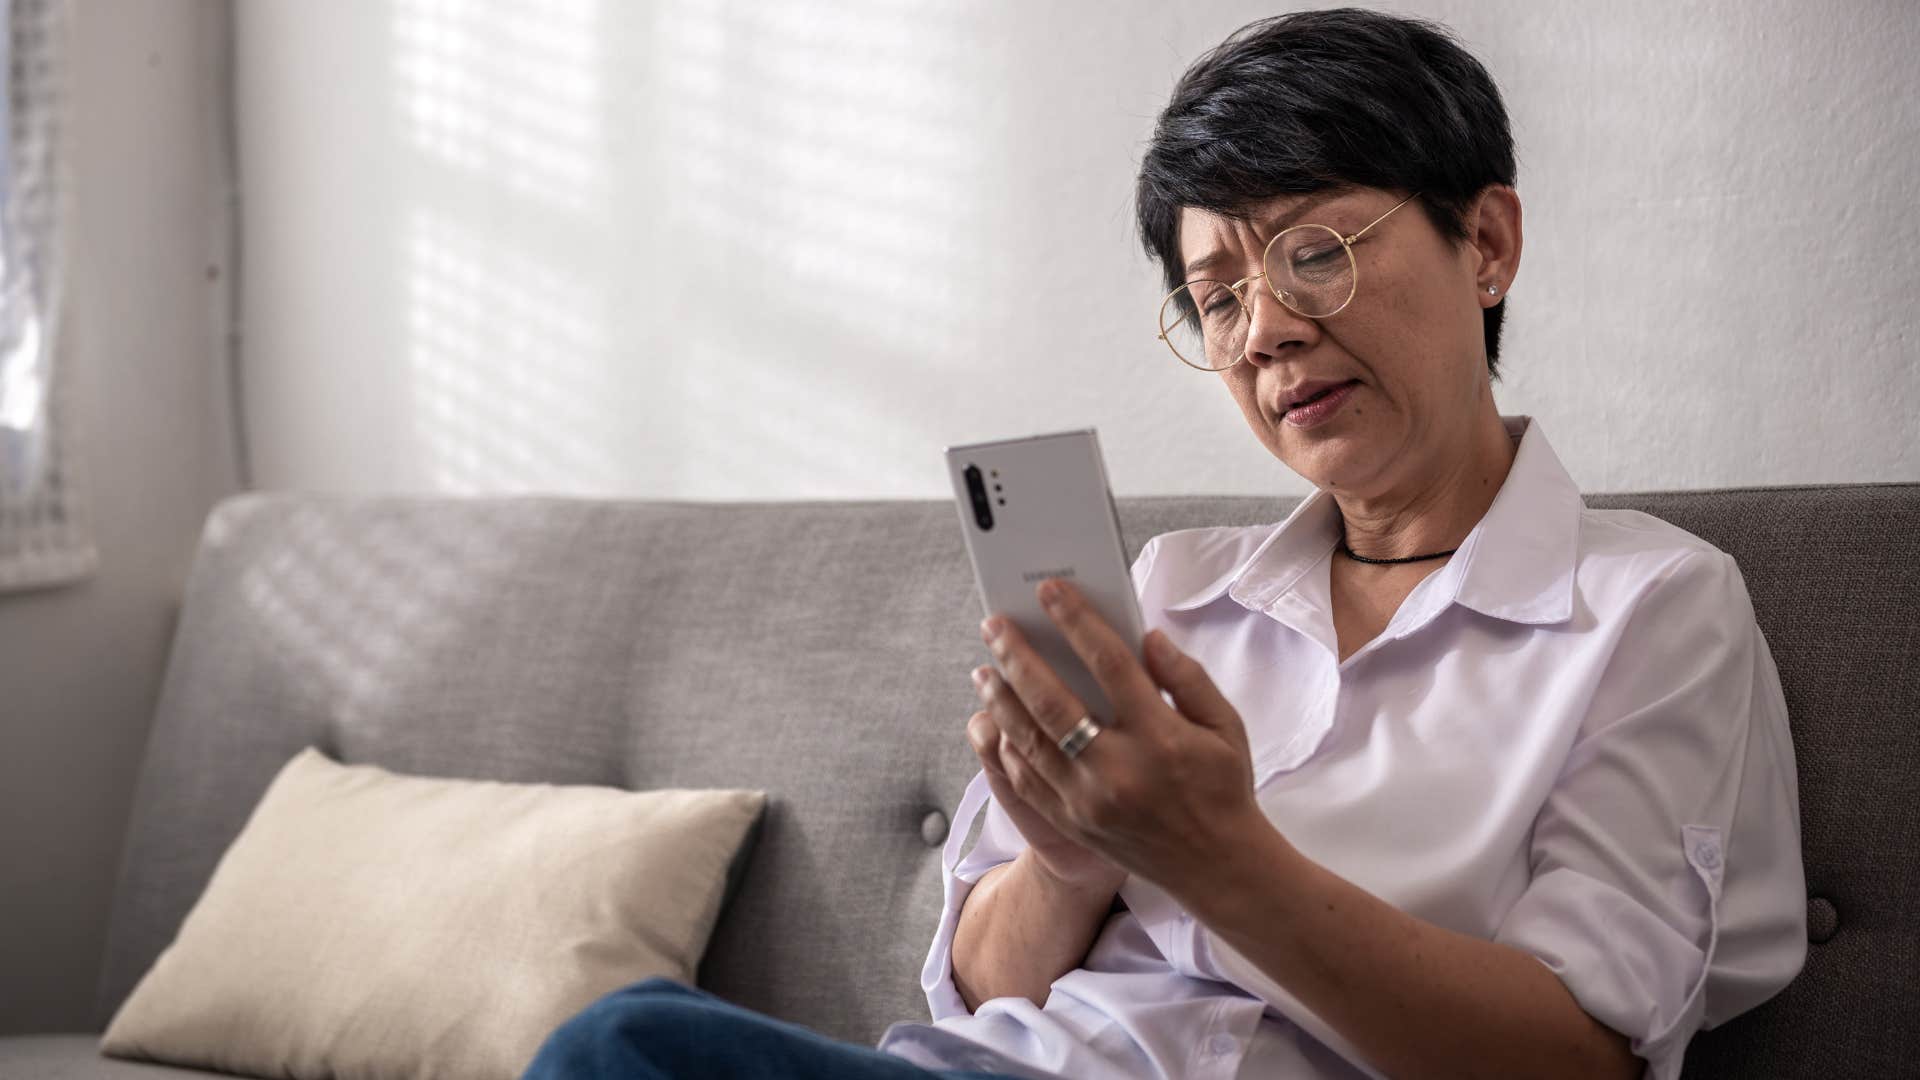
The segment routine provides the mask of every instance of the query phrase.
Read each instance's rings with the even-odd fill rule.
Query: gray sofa
[[[976,765],[961,730],[974,702],[966,671],[985,657],[974,630],[979,616],[953,510],[945,501],[712,504],[535,498],[430,498],[247,494],[226,500],[210,515],[190,579],[137,793],[99,994],[102,1025],[171,936],[273,773],[309,743],[338,759],[424,774],[628,786],[753,786],[772,793],[767,818],[700,971],[701,984],[739,1004],[868,1043],[892,1020],[926,1015],[916,979],[940,905],[940,852],[949,814]],[[1640,507],[1709,539],[1739,560],[1785,685],[1800,769],[1812,949],[1803,975],[1770,1003],[1693,1042],[1689,1077],[1886,1076],[1920,1073],[1920,781],[1920,484],[1594,496],[1590,505]],[[156,1077],[189,1073],[99,1059],[92,1034],[0,1038],[0,1078]],[[1278,521],[1292,500],[1139,496],[1118,500],[1130,554],[1155,533],[1194,525]]]

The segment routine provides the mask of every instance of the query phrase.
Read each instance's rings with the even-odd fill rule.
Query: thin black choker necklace
[[[1349,558],[1362,563],[1377,565],[1402,564],[1447,557],[1455,553],[1458,548],[1435,553],[1398,558],[1378,559],[1360,556],[1350,550],[1343,534],[1338,545],[1338,550]]]

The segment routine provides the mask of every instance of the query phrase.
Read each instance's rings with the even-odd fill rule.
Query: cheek
[[[1424,259],[1395,268],[1390,285],[1389,303],[1383,309],[1391,312],[1397,353],[1422,366],[1422,373],[1445,381],[1441,372],[1431,370],[1437,359],[1477,350],[1483,339],[1482,320],[1478,304],[1460,302],[1458,254],[1443,248],[1426,254]]]
[[[1411,280],[1392,278],[1378,282],[1384,286],[1374,311],[1343,328],[1343,344],[1364,365],[1390,410],[1411,407],[1430,397],[1436,384],[1445,379],[1446,359],[1456,330],[1440,320],[1453,317],[1430,281],[1418,284]]]
[[[1237,400],[1241,397],[1242,392],[1240,388],[1243,381],[1241,369],[1245,367],[1244,363],[1220,372],[1216,376],[1223,387]]]
[[[1227,390],[1244,413],[1250,418],[1256,417],[1258,409],[1257,400],[1254,391],[1254,371],[1250,365],[1243,363],[1222,374],[1220,377]]]

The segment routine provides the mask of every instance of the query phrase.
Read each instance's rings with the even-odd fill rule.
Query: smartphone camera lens
[[[993,529],[993,517],[981,470],[975,465],[969,465],[963,471],[976,523],[983,532]]]

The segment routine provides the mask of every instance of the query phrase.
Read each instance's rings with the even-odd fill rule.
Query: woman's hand
[[[1242,720],[1198,662],[1180,652],[1160,630],[1147,634],[1145,666],[1069,580],[1047,579],[1037,589],[1042,603],[1113,704],[1115,716],[1100,719],[1105,729],[1072,760],[1059,749],[1058,740],[1088,712],[1009,620],[998,616],[983,623],[982,632],[1004,675],[990,671],[981,693],[998,739],[975,738],[977,723],[969,722],[969,736],[978,754],[983,743],[994,744],[1003,781],[1035,829],[1015,817],[1031,844],[1039,832],[1053,854],[1072,855],[1076,847],[1161,886],[1177,898],[1206,887],[1212,872],[1244,856],[1255,830],[1273,830],[1254,798],[1250,749]],[[1089,860],[1075,856],[1062,864],[1085,871]]]
[[[1023,835],[1040,866],[1061,883],[1072,888],[1117,892],[1127,873],[1103,857],[1064,835],[1020,797],[1002,762],[1006,738],[986,708],[971,715],[966,732],[971,745],[982,764],[995,800]],[[975,669],[975,685],[984,703],[992,704],[986,688],[993,669],[985,666]],[[1012,695],[1003,695],[1002,707],[1021,708],[1017,700],[1006,701]],[[1016,761],[1014,769],[1024,768]]]

